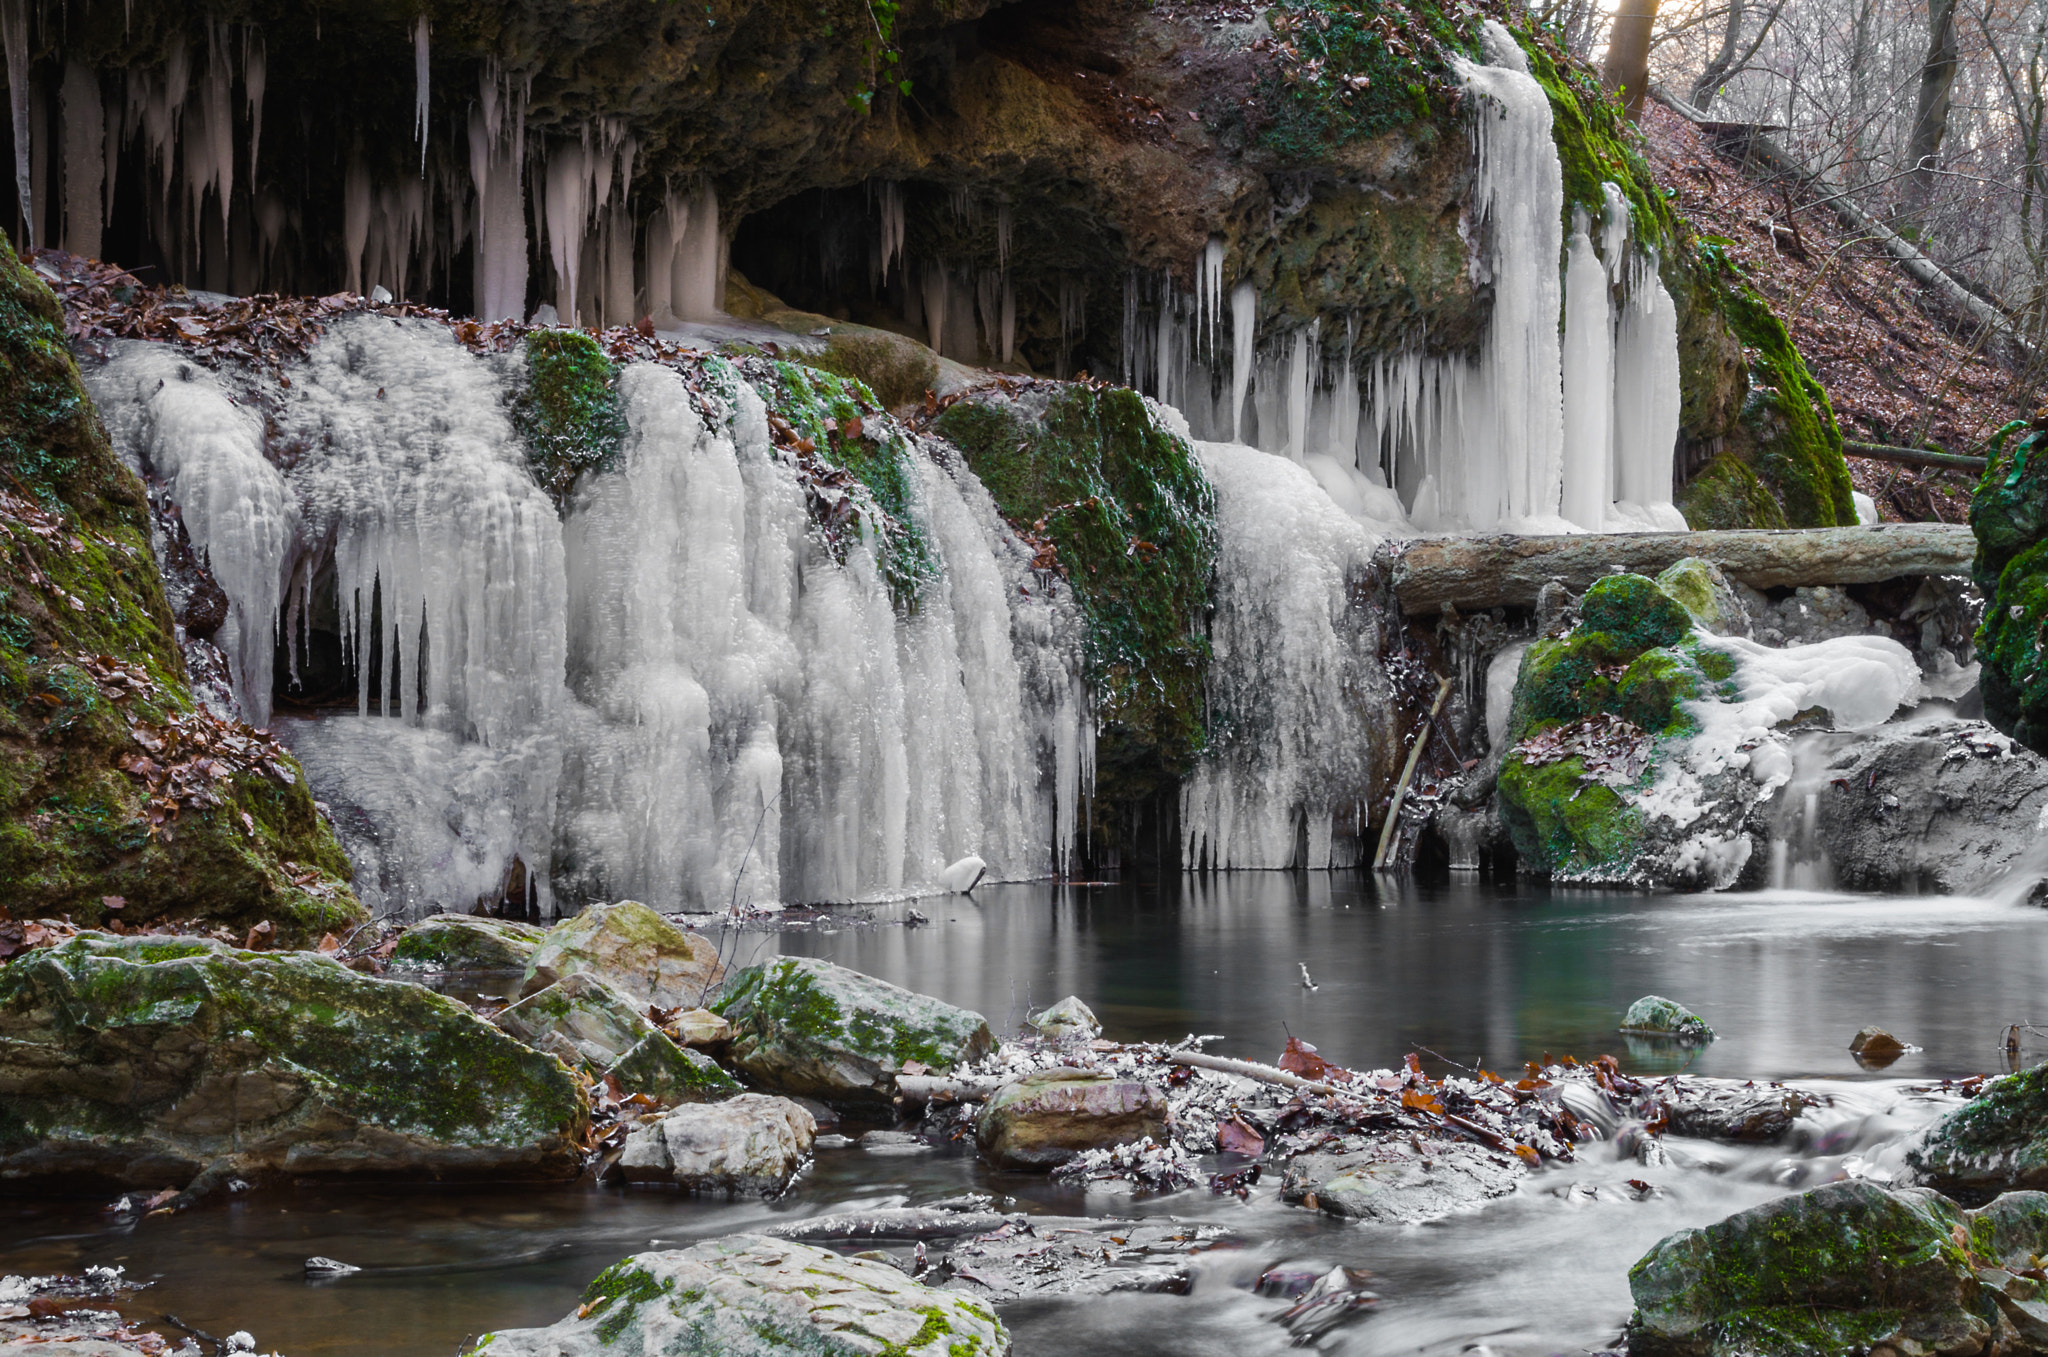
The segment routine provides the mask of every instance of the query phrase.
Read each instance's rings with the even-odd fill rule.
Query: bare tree
[[[1608,34],[1608,49],[1602,75],[1605,88],[1620,93],[1630,117],[1639,116],[1648,85],[1648,59],[1660,0],[1620,0]]]
[[[1908,148],[1910,170],[1898,217],[1911,235],[1920,233],[1935,183],[1936,161],[1948,131],[1952,92],[1956,77],[1959,57],[1955,20],[1955,0],[1929,0],[1929,43],[1922,69],[1912,133]]]

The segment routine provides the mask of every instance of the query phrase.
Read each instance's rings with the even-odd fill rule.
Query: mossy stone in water
[[[724,975],[717,948],[709,939],[679,927],[638,901],[594,905],[547,930],[528,960],[520,993],[529,996],[575,972],[592,972],[631,999],[666,1009],[685,1009],[698,1006]]]
[[[497,1026],[523,1042],[597,1078],[612,1075],[626,1093],[642,1093],[668,1104],[728,1096],[741,1091],[738,1083],[707,1056],[680,1047],[625,996],[590,972],[575,972],[506,1008],[493,1019]]]
[[[1636,1310],[1628,1328],[1629,1351],[1639,1357],[1791,1357],[1869,1352],[1881,1344],[1898,1353],[1976,1353],[2000,1330],[1996,1303],[1981,1288],[1962,1240],[1966,1217],[1959,1207],[1926,1189],[1889,1190],[1866,1180],[1829,1185],[1743,1211],[1710,1227],[1680,1231],[1658,1243],[1629,1273]]]
[[[1983,1093],[1932,1126],[1907,1153],[1907,1162],[1920,1181],[1950,1192],[1980,1197],[2011,1188],[2048,1188],[2048,1063],[1993,1082]]]
[[[1713,1029],[1702,1019],[1675,1001],[1655,995],[1640,998],[1631,1005],[1624,1016],[1620,1031],[1634,1035],[1663,1036],[1686,1042],[1710,1042],[1716,1037]]]
[[[1577,757],[1535,766],[1520,758],[1511,757],[1503,764],[1497,784],[1501,815],[1519,854],[1556,875],[1595,876],[1624,870],[1641,830],[1641,816],[1615,788],[1585,779],[1585,762]]]
[[[736,973],[713,1007],[733,1025],[728,1058],[759,1085],[779,1091],[839,1102],[885,1102],[894,1096],[894,1077],[912,1060],[938,1072],[974,1061],[993,1049],[994,1039],[983,1016],[816,958],[784,957]]]
[[[452,1000],[416,985],[365,977],[318,953],[249,953],[197,938],[122,937],[86,933],[57,947],[24,954],[0,972],[0,1176],[149,1187],[185,1182],[212,1164],[249,1177],[276,1170],[299,1175],[352,1174],[566,1178],[577,1172],[588,1112],[580,1085],[557,1060],[525,1047]]]

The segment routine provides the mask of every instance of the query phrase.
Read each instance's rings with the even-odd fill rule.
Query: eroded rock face
[[[1978,1198],[2014,1188],[2048,1188],[2048,1063],[1996,1081],[1980,1095],[1927,1129],[1905,1157],[1921,1181],[1945,1192]]]
[[[1840,749],[1827,768],[1828,783],[1818,794],[1815,832],[1840,885],[1855,890],[1955,893],[1982,887],[2006,868],[2037,839],[2041,814],[2048,809],[2048,760],[1980,721],[1932,720],[1873,732]]]
[[[785,957],[746,969],[734,976],[713,1007],[732,1024],[734,1035],[728,1050],[730,1060],[762,1086],[832,1101],[881,1102],[894,1097],[894,1076],[912,1060],[940,1072],[978,1059],[993,1049],[994,1039],[983,1016],[828,962],[807,958]]]
[[[1165,1142],[1169,1118],[1168,1102],[1161,1090],[1137,1080],[1111,1078],[1091,1070],[1063,1068],[1033,1074],[1006,1084],[990,1097],[976,1121],[977,1142],[983,1155],[1000,1168],[1048,1170],[1089,1151],[1151,1139]]]
[[[592,972],[631,999],[663,1008],[695,1008],[724,976],[715,945],[708,939],[680,928],[637,901],[592,906],[551,928],[540,940],[527,963],[521,993],[528,996],[576,972]]]
[[[588,1113],[580,1087],[558,1061],[520,1044],[449,999],[414,985],[370,979],[314,953],[244,953],[202,939],[87,935],[0,966],[0,1179],[89,1179],[138,1188],[182,1184],[212,1165],[238,1173],[445,1175],[545,1178],[573,1176]]]
[[[576,1313],[545,1329],[516,1330],[487,1335],[466,1357],[595,1357],[602,1353],[634,1353],[657,1357],[785,1357],[796,1352],[822,1357],[1005,1357],[1012,1350],[1008,1333],[991,1309],[967,1297],[926,1287],[887,1263],[843,1256],[809,1245],[744,1233],[678,1250],[634,1255],[595,1278]]]
[[[612,986],[588,972],[573,972],[556,983],[522,999],[495,1016],[494,1024],[528,1045],[601,1078],[609,1073],[627,1093],[644,1093],[666,1104],[712,1100],[741,1091],[738,1083],[706,1055],[680,1047]]]
[[[654,1122],[641,1125],[630,1133],[617,1167],[622,1177],[632,1182],[672,1182],[688,1190],[773,1194],[783,1191],[808,1159],[816,1134],[816,1124],[810,1113],[788,1099],[757,1094],[744,1094],[719,1103],[675,1108]]]
[[[466,915],[444,914],[430,917],[405,930],[389,961],[396,968],[431,970],[524,970],[546,930],[521,922]]]
[[[2048,1333],[2048,1309],[2039,1306],[2040,1283],[2015,1274],[2048,1244],[2048,1196],[2017,1193],[1973,1214],[1926,1188],[1888,1189],[1866,1181],[1850,1181],[1775,1200],[1703,1229],[1685,1230],[1664,1239],[1631,1270],[1630,1280],[1636,1308],[1628,1330],[1629,1351],[1642,1357],[1783,1357],[1812,1353],[1976,1354],[2003,1337],[2005,1352],[2037,1353]]]

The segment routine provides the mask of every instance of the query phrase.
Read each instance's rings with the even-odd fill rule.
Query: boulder
[[[738,1093],[741,1085],[707,1056],[679,1046],[613,987],[589,972],[578,972],[515,1003],[495,1016],[495,1024],[521,1041],[599,1078],[611,1074],[626,1093],[643,1093],[665,1104],[706,1101]]]
[[[1511,1192],[1524,1173],[1521,1163],[1467,1142],[1445,1140],[1407,1141],[1389,1140],[1360,1153],[1304,1154],[1289,1161],[1282,1184],[1282,1200],[1320,1210],[1332,1216],[1385,1223],[1418,1223],[1474,1209],[1488,1200]]]
[[[527,962],[521,993],[527,996],[575,972],[594,972],[631,999],[665,1009],[697,1008],[725,974],[712,941],[678,927],[639,902],[624,901],[591,907],[547,930]]]
[[[1920,1182],[1947,1192],[1979,1199],[2012,1188],[2048,1188],[2048,1063],[1993,1082],[1981,1094],[1928,1128],[1906,1152],[1906,1161]]]
[[[630,1131],[616,1169],[629,1182],[672,1182],[690,1191],[773,1194],[784,1191],[807,1160],[816,1137],[816,1124],[808,1112],[789,1100],[760,1094],[743,1094],[720,1103],[680,1106]]]
[[[721,1046],[730,1041],[732,1034],[731,1024],[721,1016],[705,1008],[696,1008],[677,1014],[670,1024],[670,1028],[682,1044],[690,1046]]]
[[[545,930],[531,924],[466,915],[447,914],[432,916],[407,929],[399,940],[388,963],[395,968],[446,971],[469,970],[524,970]]]
[[[982,1154],[992,1163],[1002,1168],[1047,1171],[1085,1152],[1151,1139],[1165,1143],[1169,1112],[1166,1096],[1152,1085],[1084,1069],[1060,1068],[1031,1074],[1005,1084],[990,1097],[976,1120],[976,1139]]]
[[[1655,581],[1661,591],[1678,601],[1691,616],[1695,624],[1719,635],[1750,637],[1752,630],[1751,619],[1739,592],[1715,564],[1700,557],[1686,557],[1676,562],[1656,576]]]
[[[1959,893],[1981,888],[2006,870],[2038,838],[2041,817],[2048,808],[2048,760],[1981,721],[1931,720],[1884,728],[1845,744],[1830,760],[1816,805],[1815,836],[1841,886],[1854,890]]]
[[[1657,1096],[1674,1134],[1726,1142],[1747,1143],[1772,1143],[1787,1134],[1804,1110],[1820,1101],[1812,1095],[1783,1085],[1687,1078],[1658,1086]]]
[[[1631,1269],[1630,1282],[1636,1308],[1628,1330],[1628,1350],[1637,1357],[1799,1357],[1812,1353],[1977,1354],[2002,1336],[2001,1310],[2022,1336],[2006,1353],[2042,1350],[2025,1336],[2029,1325],[2048,1337],[2048,1326],[2033,1317],[2039,1283],[2013,1274],[2048,1245],[2048,1199],[1995,1205],[1973,1216],[1927,1188],[1889,1189],[1867,1181],[1848,1181],[1777,1199],[1702,1229],[1686,1229],[1664,1239]]]
[[[794,1352],[829,1357],[1005,1357],[1011,1350],[1009,1335],[990,1307],[969,1297],[924,1286],[887,1263],[847,1257],[810,1245],[743,1233],[677,1250],[638,1254],[612,1266],[593,1281],[576,1312],[548,1328],[487,1333],[465,1357],[594,1357],[610,1353],[634,1353],[654,1357],[786,1357]]]
[[[1085,1003],[1075,996],[1069,996],[1045,1009],[1027,1016],[1026,1025],[1041,1036],[1057,1040],[1072,1038],[1091,1040],[1100,1037],[1102,1029],[1099,1021]]]
[[[1713,1029],[1702,1019],[1674,1001],[1655,995],[1640,998],[1629,1006],[1619,1030],[1623,1033],[1642,1036],[1663,1037],[1686,1042],[1711,1042],[1716,1037]]]
[[[1851,1040],[1848,1048],[1861,1065],[1878,1068],[1887,1067],[1908,1051],[1909,1046],[1880,1027],[1868,1026],[1859,1030]]]
[[[894,1097],[894,1076],[910,1061],[940,1072],[979,1059],[995,1047],[984,1017],[823,960],[787,956],[740,971],[712,1007],[733,1025],[728,1058],[763,1087],[835,1101],[884,1103]]]
[[[372,979],[316,953],[247,953],[205,939],[87,934],[0,966],[0,1179],[64,1178],[152,1188],[192,1178],[209,1167],[251,1178],[264,1172],[558,1178],[576,1174],[588,1113],[580,1085],[557,1060],[521,1044],[454,1001],[414,984]]]

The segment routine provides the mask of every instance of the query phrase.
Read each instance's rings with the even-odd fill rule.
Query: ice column
[[[1592,533],[1605,529],[1614,495],[1610,482],[1613,419],[1619,394],[1615,384],[1614,344],[1607,270],[1595,251],[1582,215],[1570,241],[1565,294],[1565,330],[1563,348],[1563,419],[1562,516],[1572,524]]]

